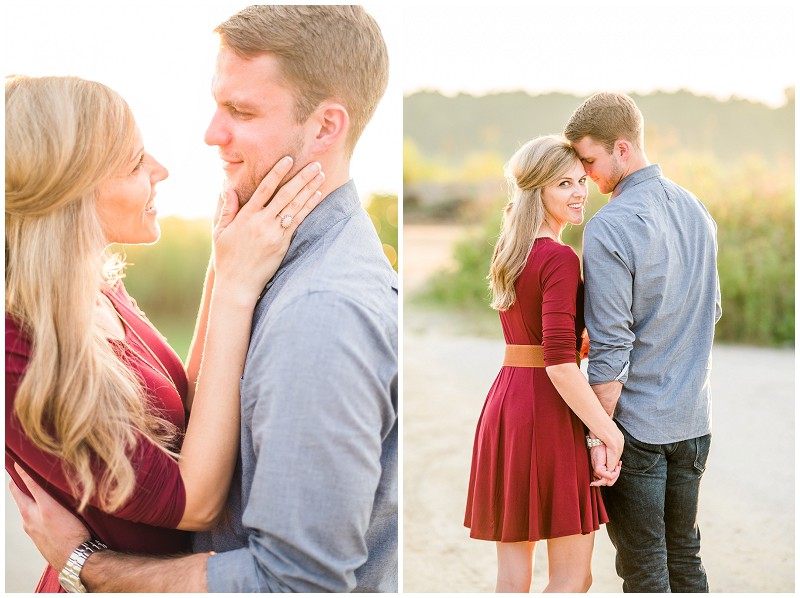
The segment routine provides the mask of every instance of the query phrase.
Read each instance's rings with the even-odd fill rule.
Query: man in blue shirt
[[[708,584],[700,556],[700,536],[697,521],[699,487],[710,445],[711,417],[710,367],[714,327],[721,315],[720,291],[716,263],[716,224],[700,201],[692,194],[663,176],[659,165],[650,165],[644,151],[643,116],[631,98],[621,93],[599,93],[588,98],[572,115],[563,132],[580,157],[587,174],[611,200],[587,223],[584,234],[585,318],[591,345],[588,370],[589,381],[606,411],[614,418],[625,436],[622,473],[614,486],[603,487],[603,496],[610,520],[607,530],[617,552],[617,570],[626,592],[708,592]],[[593,449],[592,462],[598,474],[606,468],[603,446]]]

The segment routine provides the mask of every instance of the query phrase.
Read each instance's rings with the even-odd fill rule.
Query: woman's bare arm
[[[191,410],[201,365],[204,346],[207,332],[209,311],[215,276],[213,260],[210,258],[203,287],[202,295],[193,337],[190,345],[189,352],[185,365],[188,379],[188,394],[185,406],[187,412]]]
[[[239,381],[242,374],[249,341],[253,310],[261,292],[282,261],[296,227],[321,199],[317,190],[323,179],[318,164],[308,165],[276,192],[279,183],[291,168],[292,160],[283,160],[268,173],[249,202],[237,211],[238,199],[232,190],[226,194],[226,203],[214,232],[213,283],[206,291],[208,298],[208,317],[204,336],[201,321],[190,361],[196,360],[196,387],[191,406],[192,410],[179,460],[179,469],[186,491],[186,505],[179,529],[195,531],[213,528],[225,505],[239,447],[240,419]],[[280,227],[279,215],[283,209],[294,217],[287,228]]]
[[[606,444],[607,461],[606,466],[609,472],[615,470],[622,454],[624,442],[624,437],[614,422],[604,409],[588,382],[575,363],[566,363],[547,367],[546,371],[556,389],[570,408],[593,433]]]

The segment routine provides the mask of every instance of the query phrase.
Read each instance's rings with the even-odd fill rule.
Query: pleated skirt
[[[598,487],[591,487],[591,466],[585,440],[586,428],[577,416],[572,412],[553,386],[544,368],[503,367],[488,394],[476,429],[464,525],[470,529],[470,536],[479,539],[506,542],[534,541],[593,532],[608,520]]]

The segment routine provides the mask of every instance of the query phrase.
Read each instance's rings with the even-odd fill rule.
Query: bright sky
[[[558,91],[585,94],[601,91],[649,92],[655,90],[675,91],[682,88],[725,99],[733,94],[773,105],[783,104],[784,88],[795,85],[798,71],[797,15],[793,0],[699,0],[571,0],[567,2],[552,1],[513,3],[499,1],[475,3],[419,2],[404,5],[404,94],[430,87],[451,94],[461,91],[477,94],[495,91],[523,89],[535,93]]]
[[[224,0],[216,2],[32,2],[3,1],[3,74],[52,75],[75,75],[102,82],[121,94],[130,104],[144,138],[146,148],[170,170],[170,177],[158,186],[157,206],[161,215],[178,214],[185,217],[212,216],[224,175],[216,149],[203,144],[203,134],[213,111],[210,89],[216,51],[215,25],[253,2]],[[352,162],[351,173],[364,200],[373,192],[399,193],[402,185],[402,97],[399,13],[390,3],[372,2],[363,4],[381,26],[389,51],[391,66],[388,90],[360,141]]]

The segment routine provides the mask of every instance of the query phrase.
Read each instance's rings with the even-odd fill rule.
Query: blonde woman
[[[574,250],[560,241],[565,226],[582,223],[587,196],[586,173],[572,147],[561,137],[547,136],[528,141],[510,160],[507,174],[513,192],[505,210],[501,233],[494,251],[489,277],[493,298],[492,308],[498,309],[507,346],[504,364],[487,397],[476,430],[465,520],[472,538],[496,541],[498,563],[497,592],[530,592],[535,542],[548,540],[549,581],[545,592],[586,592],[591,584],[591,558],[595,531],[607,518],[597,486],[613,484],[619,474],[623,437],[600,404],[578,366],[583,329],[582,288],[579,259]],[[607,469],[604,477],[594,479],[586,443],[605,443]]]
[[[171,554],[188,550],[186,530],[212,529],[223,510],[237,454],[239,431],[239,382],[246,353],[253,310],[260,292],[281,262],[295,228],[321,199],[317,189],[324,178],[314,164],[304,168],[268,201],[291,168],[291,158],[282,159],[265,177],[250,202],[239,210],[235,193],[229,191],[218,209],[213,236],[213,260],[186,369],[127,294],[121,279],[123,262],[106,251],[110,243],[155,243],[160,235],[154,202],[156,184],[167,177],[167,170],[144,150],[141,136],[126,102],[102,84],[70,77],[31,78],[17,75],[6,79],[6,470],[22,490],[17,466],[85,522],[95,539],[117,550],[134,553]],[[57,571],[47,567],[36,591],[63,591]],[[294,215],[289,223],[281,213]]]

